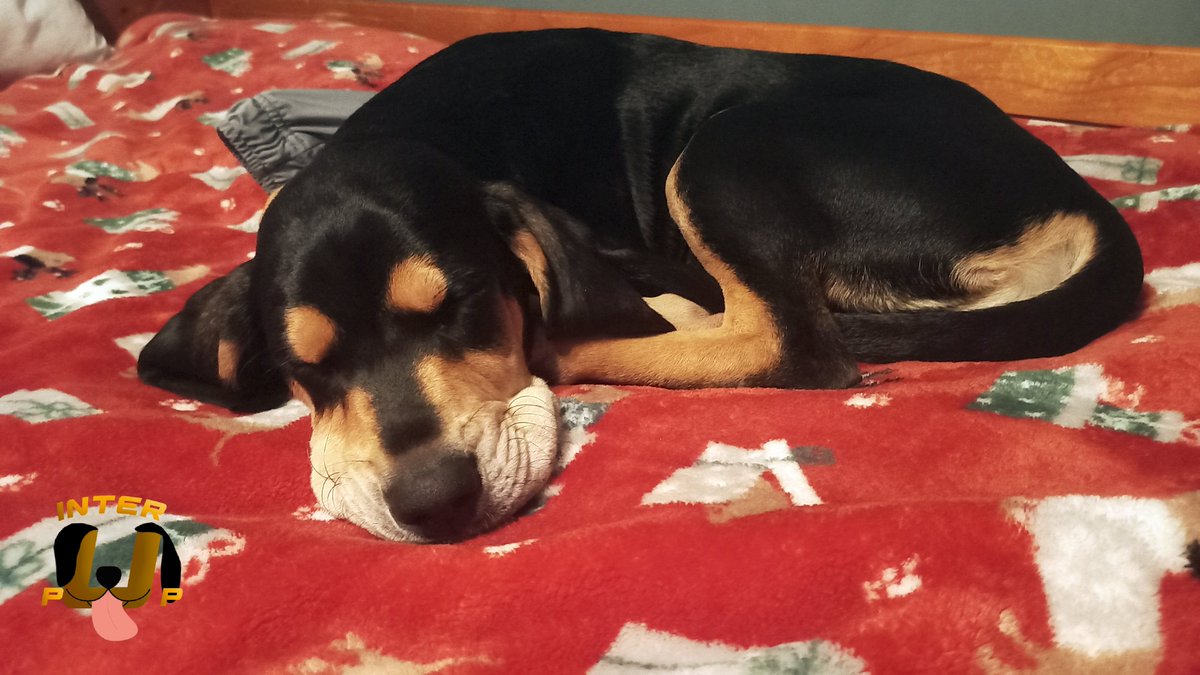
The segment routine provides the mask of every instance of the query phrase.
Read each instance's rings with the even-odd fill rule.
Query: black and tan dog
[[[836,388],[858,383],[857,360],[1004,360],[1060,354],[1079,348],[1124,320],[1134,306],[1143,280],[1139,247],[1119,214],[1054,154],[976,91],[958,82],[888,62],[709,48],[657,37],[574,30],[488,35],[465,40],[425,61],[356,112],[312,163],[280,191],[263,217],[256,259],[200,290],[146,347],[138,366],[145,382],[245,412],[275,406],[295,394],[313,409],[313,488],[324,507],[385,537],[423,542],[459,539],[509,518],[546,481],[554,457],[555,402],[544,383],[602,382],[679,387]]]

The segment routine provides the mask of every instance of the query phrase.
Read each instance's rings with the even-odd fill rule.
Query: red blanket
[[[249,256],[265,196],[226,151],[209,126],[236,100],[272,87],[381,87],[439,47],[414,36],[322,22],[208,21],[172,16],[147,18],[131,28],[111,60],[17,83],[0,95],[0,620],[9,639],[0,644],[0,670],[15,672],[102,672],[134,667],[157,672],[432,672],[997,672],[1200,671],[1200,580],[1188,573],[1188,545],[1200,535],[1200,401],[1195,392],[1200,340],[1200,136],[1183,130],[1105,129],[1027,122],[1124,211],[1142,244],[1149,273],[1141,317],[1071,356],[1011,363],[896,364],[872,377],[876,386],[847,391],[716,390],[688,392],[608,387],[559,389],[565,415],[561,472],[526,516],[466,544],[426,547],[383,542],[318,510],[308,483],[307,421],[300,405],[243,417],[141,385],[133,371],[136,352],[193,291]],[[126,642],[106,642],[91,629],[92,613],[56,599],[55,538],[65,525],[83,521],[98,527],[94,566],[116,564],[129,579],[134,525],[153,522],[165,528],[182,563],[182,598],[163,607],[158,580],[144,606],[127,610],[138,634]]]

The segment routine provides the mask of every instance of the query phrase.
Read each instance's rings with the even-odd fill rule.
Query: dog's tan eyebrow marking
[[[287,309],[285,315],[286,338],[294,353],[301,361],[311,364],[319,363],[325,356],[336,340],[336,326],[330,319],[314,307],[307,304]]]
[[[541,307],[544,315],[548,313],[549,290],[548,264],[544,251],[530,230],[521,230],[513,238],[510,245],[512,251],[527,269],[539,297]]]
[[[444,301],[447,290],[447,282],[443,272],[428,255],[418,255],[407,258],[392,268],[388,284],[386,301],[389,310],[426,313],[434,312]]]
[[[224,385],[231,387],[236,386],[236,378],[240,352],[238,345],[231,340],[222,339],[218,341],[217,360],[218,377]]]

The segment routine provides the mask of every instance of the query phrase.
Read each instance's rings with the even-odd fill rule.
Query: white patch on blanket
[[[884,407],[890,405],[891,400],[890,396],[883,394],[860,394],[853,395],[844,402],[846,406],[855,408],[864,409],[872,407]]]
[[[81,83],[82,83],[88,74],[93,71],[98,70],[97,66],[90,64],[82,64],[74,71],[68,80],[68,89],[74,89]]]
[[[35,390],[18,390],[0,397],[0,415],[13,416],[31,424],[38,424],[99,414],[103,411],[74,396],[55,389],[44,388]]]
[[[1177,267],[1158,268],[1145,275],[1145,281],[1161,294],[1166,294],[1191,291],[1200,288],[1200,262]]]
[[[167,407],[179,412],[194,412],[200,408],[201,402],[190,399],[165,399],[158,402],[160,406]]]
[[[873,602],[885,597],[890,599],[910,595],[922,586],[922,578],[914,572],[920,560],[919,555],[915,554],[904,560],[898,567],[888,567],[883,570],[879,579],[862,583],[867,600]]]
[[[103,131],[88,141],[70,150],[50,156],[57,159],[70,158],[84,155],[93,145],[109,138],[126,138],[123,134],[112,131]]]
[[[227,118],[229,109],[217,111],[202,113],[197,118],[200,122],[208,126],[217,126]]]
[[[308,520],[320,522],[331,522],[337,519],[334,516],[320,507],[319,505],[313,504],[314,505],[300,507],[292,514],[296,519]]]
[[[241,554],[245,547],[245,537],[224,529],[213,529],[189,536],[177,543],[177,551],[181,561],[182,576],[181,585],[190,586],[200,582],[206,577],[213,559]]]
[[[93,126],[95,124],[82,110],[72,103],[65,101],[61,101],[45,107],[44,110],[53,114],[65,125],[72,130]]]
[[[487,546],[483,548],[484,552],[491,557],[502,557],[509,554],[526,545],[535,542],[537,539],[528,539],[526,540],[498,545]]]
[[[137,87],[145,83],[151,76],[151,71],[145,71],[141,72],[124,75],[113,73],[109,73],[102,76],[98,81],[96,85],[96,89],[101,92],[107,94],[112,92],[119,88],[123,88],[128,89]]]
[[[70,263],[76,261],[74,257],[68,254],[62,252],[48,251],[28,245],[22,245],[4,252],[0,253],[0,257],[14,257],[24,255],[32,257],[38,260],[48,267],[62,267]]]
[[[602,659],[587,672],[600,675],[630,673],[683,673],[703,675],[773,672],[819,673],[823,675],[854,675],[867,672],[865,663],[848,650],[825,640],[783,643],[775,646],[742,648],[719,642],[702,642],[651,629],[640,623],[626,623]]]
[[[32,472],[28,474],[12,474],[0,476],[0,491],[9,492],[17,492],[22,488],[31,484],[38,476],[38,472]]]
[[[191,21],[174,21],[164,23],[157,27],[150,35],[149,41],[153,41],[169,33],[173,39],[185,39],[192,28],[196,26],[195,22]]]
[[[56,319],[83,308],[109,300],[144,296],[172,289],[182,285],[176,281],[191,280],[206,273],[207,269],[196,273],[183,270],[166,272],[148,271],[123,271],[111,269],[81,283],[73,289],[65,291],[53,291],[44,295],[27,299],[27,303],[48,319]]]
[[[155,333],[145,332],[125,336],[115,339],[114,342],[117,346],[127,352],[136,360],[145,346],[153,337]]]
[[[340,42],[317,40],[311,40],[299,46],[284,53],[281,57],[285,60],[293,60],[305,56],[313,55],[324,52],[338,45]]]
[[[1043,499],[1027,513],[1025,524],[1035,540],[1035,559],[1042,578],[1056,644],[1071,648],[1090,657],[1136,650],[1157,649],[1161,646],[1159,589],[1163,575],[1184,570],[1185,531],[1163,501],[1127,497],[1067,496]]]
[[[779,439],[766,442],[760,449],[747,449],[711,442],[694,465],[679,469],[643,497],[642,505],[676,503],[707,504],[720,504],[735,500],[746,494],[765,472],[772,472],[795,506],[820,505],[822,501],[810,484],[786,441]]]
[[[266,209],[260,209],[253,214],[246,220],[239,224],[226,226],[230,229],[253,234],[258,232],[262,216],[264,215]]]
[[[26,139],[11,129],[5,126],[0,126],[0,158],[11,156],[10,148],[25,144]]]
[[[582,427],[571,427],[560,433],[559,441],[560,447],[556,463],[556,470],[560,471],[570,464],[584,447],[594,442],[596,438],[595,433],[589,431]]]
[[[284,34],[290,32],[295,28],[295,24],[283,23],[273,23],[270,22],[266,23],[258,24],[254,26],[255,29],[261,31],[276,34]]]
[[[244,167],[240,166],[227,167],[219,166],[215,166],[204,172],[190,174],[192,177],[197,179],[214,189],[224,191],[228,189],[237,178],[248,173]]]
[[[1082,176],[1104,180],[1149,185],[1157,183],[1158,173],[1162,166],[1163,161],[1155,158],[1126,155],[1086,154],[1062,157],[1063,161]]]
[[[1081,428],[1090,420],[1100,398],[1108,390],[1108,383],[1104,377],[1102,367],[1096,364],[1081,364],[1073,369],[1074,385],[1064,406],[1053,422],[1067,428]]]
[[[275,429],[282,428],[294,422],[309,416],[309,411],[300,401],[292,399],[282,406],[277,408],[235,418],[238,422],[265,429]]]
[[[161,120],[182,101],[187,100],[193,100],[202,96],[204,92],[198,91],[194,91],[188,93],[179,95],[161,102],[149,110],[144,112],[130,111],[127,115],[132,119],[139,121],[156,122]]]

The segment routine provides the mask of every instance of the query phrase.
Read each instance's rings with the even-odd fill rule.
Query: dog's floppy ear
[[[170,319],[141,352],[138,362],[138,375],[145,382],[186,397],[222,406],[237,412],[256,412],[277,407],[288,401],[289,393],[285,379],[267,356],[265,340],[249,298],[251,261],[243,264],[226,276],[211,282],[192,296],[179,313]]]
[[[155,523],[143,523],[135,528],[135,532],[148,532],[160,535],[162,547],[162,559],[160,571],[160,580],[162,588],[179,588],[181,580],[181,561],[170,537],[164,529]],[[168,604],[175,601],[172,599],[167,599]]]
[[[78,555],[85,539],[89,534],[98,531],[96,527],[85,523],[71,523],[62,529],[56,537],[53,547],[55,562],[55,572],[56,582],[59,587],[65,587],[74,579],[77,569]],[[89,578],[91,573],[88,571]]]
[[[626,276],[602,255],[585,226],[560,209],[535,200],[508,183],[492,183],[487,186],[489,213],[495,225],[526,269],[537,293],[547,336],[553,339],[587,336],[625,337],[670,332],[675,328],[648,306]]]

